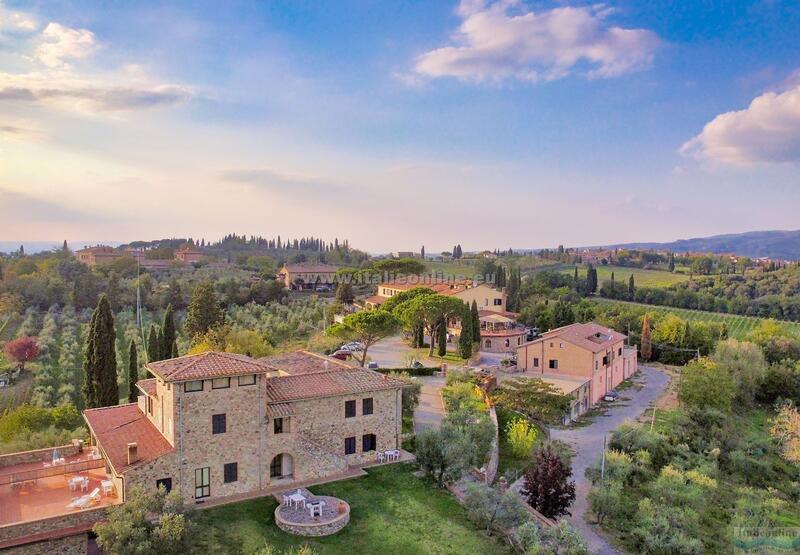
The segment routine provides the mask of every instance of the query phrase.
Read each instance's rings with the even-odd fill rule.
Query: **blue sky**
[[[216,238],[226,233],[338,236],[373,251],[417,249],[424,243],[429,252],[461,243],[465,249],[578,245],[675,238],[758,229],[795,228],[800,197],[800,6],[795,2],[618,2],[602,4],[571,2],[277,2],[252,3],[6,2],[0,7],[0,240],[123,240],[178,236]]]

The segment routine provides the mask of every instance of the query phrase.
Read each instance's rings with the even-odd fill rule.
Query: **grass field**
[[[698,322],[702,321],[723,323],[727,325],[729,337],[743,339],[765,319],[761,318],[695,310],[652,305],[623,301],[601,299],[598,297],[597,301],[604,303],[615,303],[638,307],[645,311],[652,313],[672,313],[690,322]],[[784,328],[795,334],[800,335],[800,323],[794,322],[778,321]]]
[[[282,550],[307,544],[322,554],[423,554],[510,553],[505,545],[475,528],[466,518],[465,511],[446,490],[440,490],[414,475],[412,466],[404,463],[368,469],[369,476],[311,487],[314,494],[335,496],[346,501],[351,505],[351,521],[343,530],[332,536],[317,538],[302,538],[284,533],[274,524],[274,513],[277,503],[272,496],[205,510],[199,516],[201,529],[207,529],[209,533],[202,547],[204,553],[253,553],[267,543]]]
[[[598,277],[598,284],[611,279],[611,273],[614,272],[616,281],[622,283],[627,284],[631,274],[634,274],[634,281],[636,286],[647,287],[666,287],[689,279],[689,275],[672,273],[666,271],[654,270],[649,270],[617,266],[596,266]],[[575,267],[571,265],[559,270],[563,273],[573,274]],[[587,266],[579,266],[578,271],[580,277],[585,277],[587,270]]]

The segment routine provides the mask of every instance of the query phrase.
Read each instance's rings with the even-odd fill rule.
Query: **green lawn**
[[[690,322],[714,322],[726,324],[730,338],[743,339],[764,320],[762,318],[723,313],[677,308],[624,301],[611,300],[596,298],[595,300],[604,303],[618,303],[638,307],[651,313],[672,313]],[[792,333],[800,335],[800,322],[779,321],[780,325]]]
[[[636,286],[649,287],[667,287],[673,284],[689,280],[689,276],[684,274],[671,273],[667,271],[655,270],[649,270],[616,266],[601,266],[596,267],[598,275],[598,284],[611,279],[611,273],[614,272],[616,281],[627,284],[631,274],[634,274],[634,281]],[[559,270],[563,273],[574,274],[574,266],[568,266]],[[587,266],[579,266],[578,271],[580,276],[585,277],[587,269]]]
[[[456,277],[473,278],[475,271],[475,266],[468,262],[443,262],[425,261],[428,273],[434,273],[443,274],[449,277]]]
[[[336,496],[351,504],[351,521],[347,527],[335,535],[323,538],[302,538],[284,533],[274,523],[274,513],[277,503],[272,496],[206,510],[200,513],[201,526],[209,530],[209,536],[201,547],[208,553],[252,553],[267,543],[281,549],[307,544],[323,554],[359,555],[364,554],[435,554],[510,553],[505,545],[477,530],[466,518],[464,510],[447,491],[439,490],[425,481],[413,475],[413,466],[405,464],[396,464],[368,470],[369,476],[312,487],[312,493]]]

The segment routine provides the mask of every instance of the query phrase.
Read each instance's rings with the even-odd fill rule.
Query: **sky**
[[[0,2],[0,241],[124,241],[178,236],[216,240],[227,233],[348,238],[353,246],[374,252],[451,249],[458,242],[466,250],[657,241],[761,229],[797,229],[800,183],[800,2],[721,2],[624,1],[607,3],[502,1],[207,2]]]

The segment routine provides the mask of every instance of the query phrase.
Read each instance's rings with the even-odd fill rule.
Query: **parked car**
[[[373,361],[368,363],[368,368],[371,369],[378,369],[379,367],[378,363]]]
[[[333,359],[334,358],[345,361],[349,359],[352,355],[353,354],[349,351],[345,351],[340,349],[330,355]]]
[[[424,368],[424,364],[423,364],[417,360],[415,360],[411,365],[410,367],[413,369],[417,369]]]
[[[604,395],[603,400],[607,402],[613,402],[619,399],[619,394],[615,391],[611,390]]]

